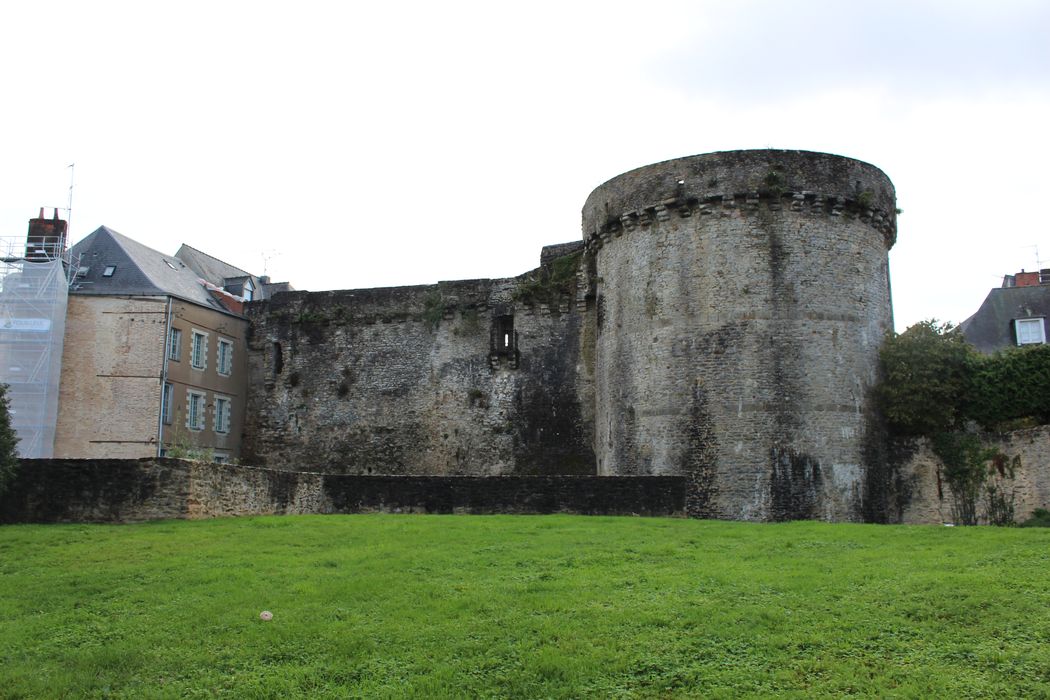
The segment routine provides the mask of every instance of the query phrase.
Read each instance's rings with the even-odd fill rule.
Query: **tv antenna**
[[[66,210],[67,212],[67,231],[71,232],[72,200],[74,183],[75,163],[71,163],[68,167],[70,171],[70,182],[68,194],[68,202]]]
[[[265,250],[260,253],[263,261],[263,270],[262,272],[263,276],[267,276],[269,274],[268,269],[268,265],[271,259],[276,256],[278,251],[270,249],[272,250]]]
[[[1030,248],[1034,250],[1034,254],[1036,261],[1036,270],[1038,271],[1044,269],[1043,266],[1045,261],[1040,258],[1039,249],[1039,245],[1031,245],[1029,246],[1023,246],[1026,248]]]

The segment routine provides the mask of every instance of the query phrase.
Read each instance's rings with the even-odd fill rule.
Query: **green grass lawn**
[[[576,516],[436,516],[355,515],[267,517],[115,526],[0,526],[0,697],[598,697],[879,696],[912,697],[1050,697],[1050,530],[1035,529],[912,527],[803,523],[771,524]],[[270,623],[258,619],[262,609],[274,612]]]

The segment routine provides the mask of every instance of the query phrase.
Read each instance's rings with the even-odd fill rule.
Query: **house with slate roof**
[[[268,276],[256,276],[183,243],[174,256],[181,260],[204,280],[248,301],[268,299],[278,292],[295,290],[288,282],[273,283]]]
[[[183,245],[181,255],[165,255],[102,225],[72,248],[72,258],[80,262],[69,292],[54,457],[149,457],[194,448],[223,461],[239,457],[247,384],[246,345],[247,320],[241,314],[249,284],[265,290],[267,282],[231,266],[215,270],[214,258]],[[243,277],[240,287],[224,284],[227,277]]]
[[[961,324],[960,329],[965,339],[983,353],[990,354],[1012,347],[1046,343],[1048,337],[1047,320],[1050,315],[1050,269],[1034,272],[1024,272],[1005,276],[1002,287],[992,289],[976,313]]]

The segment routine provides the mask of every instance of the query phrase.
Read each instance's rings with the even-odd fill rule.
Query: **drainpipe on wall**
[[[164,341],[162,344],[162,363],[161,386],[160,409],[158,415],[158,424],[156,457],[160,458],[163,447],[164,413],[164,405],[165,387],[167,383],[169,355],[169,349],[172,321],[172,297],[167,296],[166,321],[164,335]],[[174,401],[174,391],[170,400]]]

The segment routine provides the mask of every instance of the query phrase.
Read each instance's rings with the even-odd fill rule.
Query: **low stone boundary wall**
[[[684,516],[685,478],[678,476],[364,476],[294,472],[252,467],[201,463],[172,459],[115,459],[111,460],[21,460],[18,476],[0,502],[0,523],[33,522],[128,522],[158,519],[273,514],[385,512],[450,513],[557,513],[665,516]],[[938,461],[924,441],[900,446],[906,454],[895,467],[894,486],[886,521],[927,525],[951,521],[951,492],[938,478]],[[1050,508],[1050,425],[986,438],[1007,455],[1021,460],[1013,479],[998,479],[998,484],[1014,498],[1017,522],[1030,517],[1035,508]]]
[[[241,466],[199,463],[173,459],[142,459],[138,460],[21,460],[18,476],[0,502],[0,522],[131,522],[157,519],[276,514],[388,512],[445,513],[558,513],[666,516],[683,516],[685,484],[682,477],[516,476],[484,477],[431,476],[363,476],[291,472]]]
[[[1000,479],[993,477],[997,484],[1014,501],[1016,522],[1020,522],[1030,517],[1036,508],[1050,509],[1050,426],[1042,426],[998,435],[985,435],[986,444],[997,449],[1009,458],[1019,458],[1019,466],[1013,478]],[[940,463],[926,440],[918,440],[909,446],[911,454],[901,466],[899,474],[900,483],[899,510],[891,521],[912,524],[952,523],[952,496],[949,486],[938,478]],[[982,500],[978,505],[978,513],[982,522],[986,521],[987,504]]]

